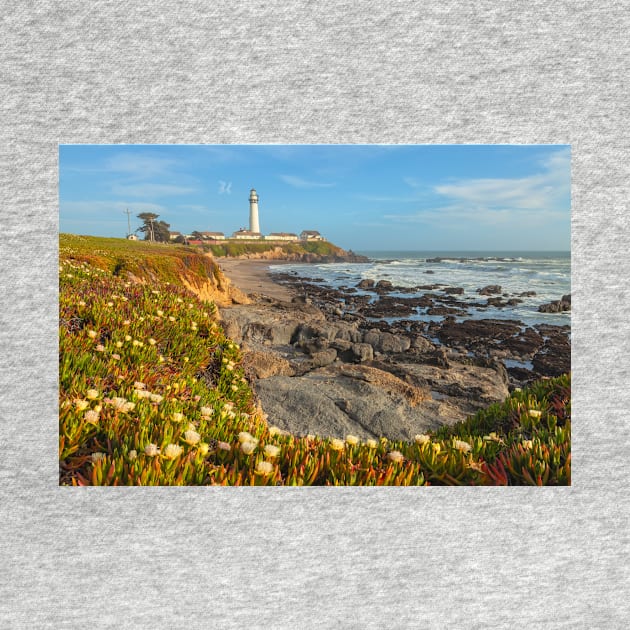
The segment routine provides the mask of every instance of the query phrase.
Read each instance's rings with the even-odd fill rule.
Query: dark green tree
[[[170,238],[169,229],[171,225],[163,221],[157,221],[159,215],[149,212],[144,212],[137,215],[138,218],[143,221],[143,224],[137,231],[144,233],[144,240],[159,242],[169,242]]]

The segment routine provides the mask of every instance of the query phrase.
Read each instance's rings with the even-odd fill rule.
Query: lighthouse
[[[249,224],[250,232],[255,233],[260,233],[259,221],[258,212],[258,196],[255,189],[251,189],[249,199],[250,205]]]

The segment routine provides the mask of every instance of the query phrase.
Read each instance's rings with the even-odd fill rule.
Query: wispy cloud
[[[112,191],[116,195],[137,197],[154,198],[165,196],[183,195],[193,193],[197,190],[195,188],[175,185],[150,183],[137,183],[133,184],[113,184]]]
[[[280,175],[279,178],[286,183],[294,187],[299,188],[326,188],[333,187],[336,185],[334,183],[330,183],[318,182],[310,180],[305,179],[297,176],[285,175]]]
[[[570,202],[570,149],[563,149],[549,154],[539,162],[539,172],[520,178],[471,178],[440,184],[433,187],[433,199],[423,201],[424,207],[411,214],[395,213],[385,215],[387,219],[399,223],[423,223],[443,227],[454,227],[465,224],[503,225],[514,224],[541,225],[567,216]],[[415,188],[422,185],[414,178],[405,178],[405,183]]]
[[[232,182],[226,182],[222,180],[219,180],[219,185],[218,194],[226,194],[230,195],[231,193]]]
[[[177,165],[177,161],[173,159],[145,154],[128,154],[122,153],[112,157],[105,161],[104,170],[109,172],[120,173],[135,177],[146,178],[170,174],[173,168]]]

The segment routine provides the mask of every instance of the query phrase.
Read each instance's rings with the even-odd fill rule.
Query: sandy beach
[[[289,289],[273,281],[268,267],[284,263],[281,261],[217,258],[215,260],[227,277],[231,280],[232,284],[247,294],[255,293],[279,300],[290,301],[294,295]]]

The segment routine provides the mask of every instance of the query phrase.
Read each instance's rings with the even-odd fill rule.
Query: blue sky
[[[570,147],[561,145],[62,145],[59,149],[60,162],[59,183],[60,232],[123,237],[128,233],[126,209],[130,209],[132,231],[141,224],[135,215],[144,211],[155,212],[175,230],[187,234],[194,230],[231,232],[248,225],[250,188],[257,189],[261,232],[317,230],[335,244],[358,251],[377,250],[480,250],[509,251],[570,250]]]

